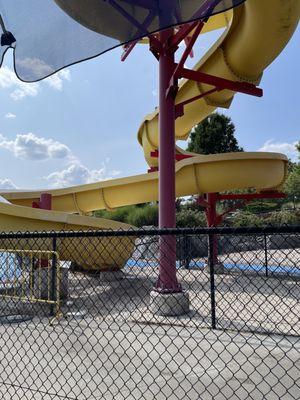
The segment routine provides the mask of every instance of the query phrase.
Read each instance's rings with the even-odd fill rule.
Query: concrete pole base
[[[165,316],[178,316],[186,314],[189,312],[189,307],[190,303],[189,299],[189,295],[187,291],[184,291],[176,293],[162,293],[154,290],[150,292],[150,310],[154,315]]]
[[[226,270],[223,264],[224,263],[219,262],[215,264],[214,265],[214,273],[217,274],[225,274],[226,272]],[[209,264],[206,264],[204,270],[205,272],[210,273],[210,268]]]

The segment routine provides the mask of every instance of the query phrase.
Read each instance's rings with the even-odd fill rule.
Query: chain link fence
[[[288,227],[154,230],[21,233],[0,235],[0,393],[2,399],[141,399],[300,399],[300,226]],[[189,298],[189,311],[176,316],[153,313],[150,295],[159,276],[159,242],[171,236],[176,238],[177,278]]]

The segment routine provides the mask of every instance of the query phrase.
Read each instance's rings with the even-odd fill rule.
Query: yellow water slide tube
[[[126,205],[155,201],[158,197],[158,172],[61,189],[46,191],[52,194],[52,211],[31,208],[32,202],[38,200],[43,191],[14,192],[2,193],[11,203],[0,203],[0,231],[12,231],[87,230],[130,229],[129,225],[109,220],[88,217],[83,215],[77,215],[73,213],[84,214],[99,209],[111,209]],[[176,196],[231,190],[238,188],[254,188],[258,191],[279,189],[282,185],[286,175],[287,160],[285,156],[275,153],[228,153],[205,156],[199,155],[176,163]],[[70,239],[60,239],[57,246],[61,260],[73,260],[88,269],[109,269],[123,266],[134,250],[134,237],[108,237],[106,238],[93,238],[87,242],[77,237],[69,244]],[[33,248],[37,246],[41,249],[47,250],[51,249],[51,243],[44,240],[18,242],[17,248]],[[76,253],[69,250],[76,246]],[[10,247],[12,243],[8,242],[6,246]]]
[[[242,81],[258,84],[262,77],[263,72],[282,51],[292,36],[298,24],[300,13],[300,0],[248,0],[244,3],[227,14],[225,19],[212,18],[207,30],[212,30],[228,23],[229,14],[233,15],[227,28],[221,37],[193,69],[209,74],[235,81]],[[190,130],[219,107],[229,109],[235,93],[228,90],[224,90],[203,98],[186,106],[184,116],[176,120],[176,140],[187,140]],[[158,160],[151,157],[150,153],[158,148],[158,109],[145,117],[138,131],[138,139],[143,148],[146,160],[150,166],[157,166]],[[205,92],[212,87],[189,80],[185,80],[181,83],[175,103],[180,103]],[[177,147],[178,152],[185,152]]]
[[[286,174],[287,158],[283,155],[276,153],[244,152],[246,153],[229,153],[209,155],[198,155],[176,163],[176,196],[179,197],[188,195],[232,190],[238,188],[242,189],[253,188],[258,191],[269,190],[275,190],[281,187],[284,182]],[[158,197],[158,173],[154,172],[123,178],[110,180],[66,188],[45,191],[53,195],[52,206],[54,210],[63,212],[84,214],[95,210],[104,209],[111,210],[121,206],[156,201]],[[27,214],[34,213],[37,209],[31,209],[32,202],[38,200],[43,191],[17,192],[1,193],[7,200],[25,210]],[[0,223],[0,228],[4,229],[2,217]],[[47,212],[48,219],[52,212]],[[2,205],[0,203],[0,214]]]
[[[229,12],[212,17],[205,27],[207,31],[227,26],[224,34],[196,66],[196,70],[233,80],[259,83],[264,70],[280,53],[291,37],[297,25],[300,13],[300,0],[247,0],[243,5]],[[126,205],[158,200],[158,173],[151,173],[68,188],[52,190],[45,190],[53,195],[53,211],[49,211],[30,208],[33,201],[37,201],[44,191],[8,192],[1,193],[11,204],[0,203],[0,231],[9,231],[107,229],[128,228],[126,224],[83,216],[84,214],[97,209],[111,209]],[[176,163],[176,195],[180,196],[245,188],[253,188],[259,191],[279,189],[286,178],[287,159],[284,155],[272,153],[249,153],[245,152],[204,156],[198,155]],[[176,121],[176,139],[187,139],[190,129],[219,107],[229,107],[234,95],[232,91],[222,91],[185,106],[185,115]],[[158,147],[158,110],[144,118],[138,133],[138,138],[144,150],[145,157],[149,165],[155,166],[158,161],[149,154]],[[82,254],[89,254],[90,259],[73,260],[91,267],[102,269],[123,265],[133,249],[133,240],[123,239],[128,241],[128,253],[116,255],[106,250],[102,252],[82,249]],[[181,102],[206,91],[206,86],[190,81],[182,81],[176,101]],[[64,241],[60,242],[61,259],[72,260],[73,255],[68,252]],[[82,4],[81,0],[57,0],[57,2],[74,6]],[[86,26],[91,25],[84,9],[79,10]],[[108,250],[114,245],[113,241],[103,239]],[[93,17],[93,29],[98,30]],[[78,239],[78,247],[82,245]]]

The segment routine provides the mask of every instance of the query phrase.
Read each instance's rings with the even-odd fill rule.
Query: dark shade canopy
[[[16,73],[21,80],[31,82],[41,80],[65,67],[81,61],[95,57],[117,46],[140,39],[150,34],[166,28],[199,19],[205,19],[212,15],[222,12],[239,5],[246,0],[0,0],[0,13],[3,20],[2,27],[3,32],[1,40],[0,57],[1,62],[8,47],[14,47],[14,61]]]

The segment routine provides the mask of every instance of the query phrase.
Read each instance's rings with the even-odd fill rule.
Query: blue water
[[[243,264],[225,263],[224,267],[229,270],[236,269],[243,271],[252,271],[265,274],[266,272],[266,267],[263,265],[247,265]],[[290,274],[300,276],[300,269],[295,267],[295,268],[288,266],[268,265],[267,269],[268,273],[273,274]],[[129,259],[126,264],[126,267],[137,267],[141,268],[148,267],[153,267],[153,268],[157,267],[157,262]],[[201,261],[196,261],[192,260],[190,263],[190,268],[196,268],[203,269],[206,264]],[[179,261],[177,261],[175,266],[179,269],[181,266]]]
[[[21,277],[22,271],[20,267],[19,269],[18,263],[17,256],[14,254],[6,252],[2,253],[0,253],[0,284],[3,284],[7,282],[11,282]]]

